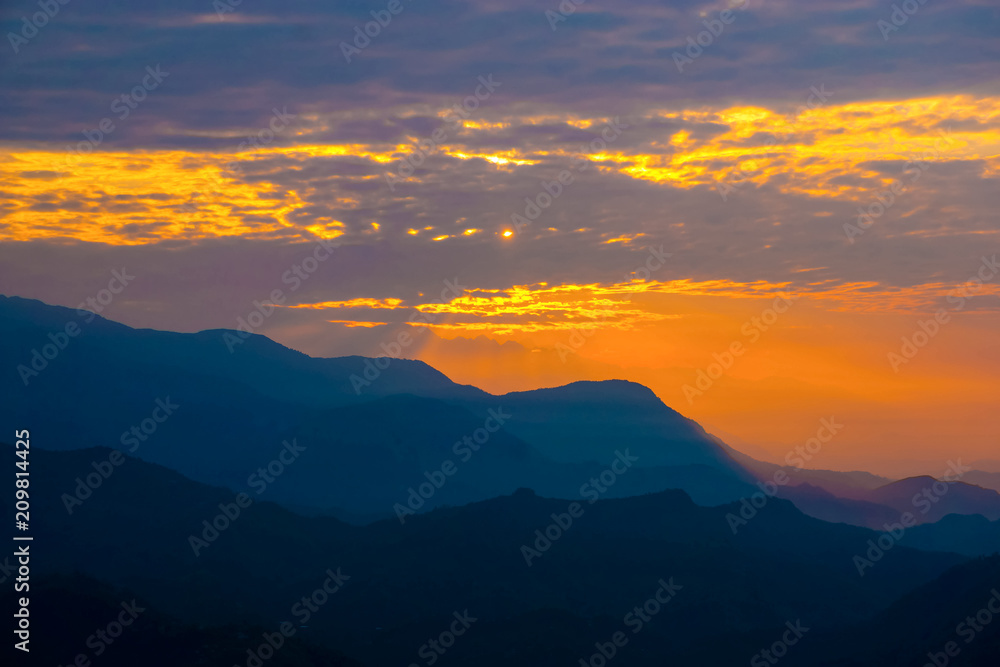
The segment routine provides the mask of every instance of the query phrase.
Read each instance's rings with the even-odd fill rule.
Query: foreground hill
[[[814,667],[908,667],[915,665],[958,665],[964,667],[994,667],[1000,654],[1000,597],[1000,556],[974,560],[951,569],[942,576],[911,591],[870,621],[848,630],[819,629],[809,642],[804,642],[800,652],[790,652],[787,664]]]
[[[476,617],[473,631],[447,655],[452,664],[572,664],[624,627],[628,611],[654,597],[665,581],[682,587],[636,637],[623,664],[662,664],[662,656],[693,652],[725,635],[736,648],[762,645],[798,616],[830,629],[860,623],[913,587],[931,581],[963,558],[896,547],[861,577],[853,560],[878,534],[862,528],[829,524],[804,516],[786,501],[773,500],[734,535],[727,515],[740,511],[740,505],[700,508],[679,490],[586,503],[574,510],[567,500],[542,498],[529,491],[409,518],[403,525],[393,519],[358,528],[330,518],[304,518],[258,499],[235,515],[233,492],[196,483],[160,466],[126,458],[70,515],[62,497],[74,488],[80,469],[110,456],[108,449],[48,452],[34,448],[33,509],[37,543],[60,546],[39,551],[36,574],[78,572],[134,591],[165,613],[188,622],[212,625],[257,624],[272,629],[288,618],[295,603],[321,586],[331,570],[350,577],[296,636],[367,664],[410,664],[424,643],[447,629],[457,611]],[[205,521],[218,524],[218,536],[206,531]],[[234,516],[228,521],[218,518],[225,509]],[[192,546],[192,534],[206,541]]]
[[[98,664],[104,667],[217,667],[224,665],[247,664],[248,639],[261,637],[266,632],[274,637],[273,628],[242,624],[202,627],[165,615],[144,598],[127,589],[116,588],[78,573],[41,576],[32,582],[31,621],[35,636],[29,644],[31,662],[23,664],[48,665]],[[267,662],[268,667],[361,667],[360,663],[346,658],[335,651],[302,641],[293,636],[281,641],[281,646]],[[14,590],[5,590],[0,596],[6,608],[15,609],[17,604]],[[120,617],[128,623],[121,632],[109,625],[118,622]],[[25,657],[18,652],[7,664],[21,664]],[[8,645],[2,650],[14,652]],[[96,634],[104,630],[104,638]]]

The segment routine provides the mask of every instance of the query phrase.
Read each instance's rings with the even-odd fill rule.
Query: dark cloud
[[[798,100],[808,87],[823,81],[838,91],[838,104],[852,99],[965,90],[996,81],[995,64],[1000,56],[1000,8],[971,0],[925,5],[886,41],[875,24],[892,12],[883,2],[750,2],[682,73],[672,62],[726,5],[722,4],[631,2],[612,6],[584,3],[553,31],[543,12],[559,4],[478,2],[404,3],[404,9],[348,64],[340,50],[381,6],[378,2],[329,3],[277,0],[245,2],[221,19],[205,0],[187,0],[166,5],[107,0],[67,5],[26,44],[0,61],[0,137],[11,140],[75,142],[107,117],[116,123],[103,146],[231,147],[235,139],[209,133],[265,127],[274,106],[319,114],[417,104],[438,108],[442,100],[470,95],[478,76],[493,73],[505,86],[490,107],[531,104],[616,114],[648,105],[673,106],[736,100],[751,101]],[[429,134],[437,121],[432,117],[373,118],[345,121],[332,130],[332,137],[392,141],[403,131]],[[148,65],[170,73],[125,119],[112,110],[113,101],[142,83]],[[3,34],[20,30],[20,17],[37,9],[33,2],[6,3],[0,23]]]

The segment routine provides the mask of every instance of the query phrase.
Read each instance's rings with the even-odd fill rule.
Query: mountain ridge
[[[302,511],[360,517],[386,516],[446,464],[467,464],[447,485],[412,501],[423,511],[443,502],[460,504],[530,485],[543,492],[566,494],[609,466],[619,451],[629,450],[637,463],[609,493],[644,492],[671,485],[684,486],[703,502],[725,502],[750,493],[755,478],[730,459],[698,425],[663,404],[647,387],[623,380],[583,381],[553,388],[495,396],[471,386],[457,384],[422,361],[359,357],[313,358],[255,334],[228,350],[221,329],[191,334],[135,329],[97,317],[21,390],[16,375],[0,376],[0,386],[14,397],[0,407],[0,426],[39,423],[36,436],[51,447],[118,446],[134,441],[124,432],[150,415],[157,400],[168,400],[180,406],[134,453],[147,460],[162,463],[203,482],[239,488],[242,479],[276,456],[283,440],[298,438],[312,462],[287,468],[288,483],[274,486],[279,501]],[[76,312],[26,299],[0,299],[0,330],[10,342],[0,350],[0,360],[14,368]],[[122,420],[117,426],[99,418],[111,403]],[[64,406],[56,416],[47,414],[45,403]],[[356,376],[368,378],[361,391],[351,378]],[[505,414],[499,431],[490,414]],[[334,477],[323,484],[323,469]]]

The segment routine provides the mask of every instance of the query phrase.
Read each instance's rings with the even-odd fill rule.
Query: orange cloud
[[[364,321],[342,320],[327,320],[328,323],[341,324],[349,328],[354,328],[358,327],[365,328],[372,328],[380,326],[385,326],[389,323],[383,322],[370,322]]]
[[[287,308],[298,309],[304,308],[313,309],[363,308],[382,309],[395,309],[400,308],[403,301],[397,298],[378,299],[361,297],[343,301],[330,301],[315,303],[291,305]]]
[[[356,177],[381,183],[384,171],[413,150],[409,144],[383,145],[354,143],[315,145],[306,143],[331,121],[314,118],[316,126],[295,133],[302,145],[262,148],[246,153],[169,150],[97,151],[83,157],[61,150],[21,149],[12,145],[0,150],[0,177],[6,185],[0,203],[3,216],[1,239],[63,238],[119,244],[136,244],[165,239],[198,239],[229,236],[279,237],[297,233],[307,212],[310,231],[328,237],[344,233],[343,221],[314,211],[307,199],[310,193],[278,182],[276,174],[315,158],[352,158],[376,166],[378,173]],[[680,111],[649,109],[644,119],[709,124],[725,131],[701,138],[684,129],[639,145],[617,142],[585,158],[599,164],[599,171],[680,187],[776,183],[782,192],[825,198],[871,199],[870,188],[887,186],[894,178],[857,166],[866,162],[923,158],[934,161],[978,160],[986,178],[1000,173],[1000,97],[944,96],[917,99],[833,104],[789,114],[756,106]],[[505,171],[553,158],[571,160],[577,149],[516,147],[485,152],[475,147],[480,138],[521,125],[548,122],[592,128],[607,120],[525,115],[470,122],[437,153],[450,160],[486,159]],[[333,189],[329,206],[350,210],[363,204],[362,191]],[[243,179],[226,165],[235,162],[257,170],[253,179]],[[605,242],[626,242],[630,237],[618,234]],[[433,238],[453,237],[445,229]]]

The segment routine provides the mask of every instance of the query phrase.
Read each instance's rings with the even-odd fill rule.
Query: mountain
[[[992,519],[1000,518],[1000,474],[977,470],[953,469],[951,476],[956,481],[947,482],[928,476],[920,476],[894,481],[865,472],[844,472],[804,469],[758,461],[718,441],[719,446],[735,461],[760,480],[772,480],[779,471],[789,477],[789,483],[778,488],[778,495],[791,501],[806,514],[828,521],[881,529],[884,524],[897,522],[902,514],[908,512],[920,523],[934,523],[949,514],[980,515]]]
[[[987,556],[1000,553],[1000,521],[995,520],[991,521],[980,515],[969,515],[949,514],[937,522],[913,527],[906,532],[900,543],[915,548],[936,551],[949,551],[970,556]]]
[[[650,389],[632,382],[618,380],[599,382],[576,382],[562,387],[509,393],[497,398],[515,416],[508,428],[510,432],[531,443],[545,456],[560,462],[604,461],[613,458],[615,449],[629,448],[639,459],[638,466],[659,466],[705,464],[733,471],[744,476],[746,481],[754,480],[697,423],[684,417],[661,402]]]
[[[544,498],[528,491],[411,517],[403,525],[393,519],[355,527],[328,517],[304,517],[258,499],[238,511],[233,491],[194,482],[164,467],[127,457],[78,505],[67,511],[63,494],[72,493],[82,468],[110,457],[110,449],[49,451],[32,446],[32,510],[35,544],[61,546],[40,550],[32,560],[32,576],[78,573],[129,590],[168,616],[199,627],[260,626],[272,630],[295,614],[294,605],[336,577],[339,582],[296,636],[303,642],[368,665],[411,664],[426,644],[460,618],[473,618],[468,636],[456,642],[443,664],[526,665],[574,664],[619,631],[630,632],[621,665],[660,665],[664,656],[755,647],[743,662],[797,617],[831,630],[859,625],[916,586],[931,581],[965,558],[895,546],[861,577],[854,561],[879,534],[862,528],[826,523],[803,515],[786,501],[773,499],[734,534],[729,516],[744,510],[740,503],[702,508],[679,490],[572,505],[568,499]],[[629,610],[646,605],[657,612],[632,635],[638,616]],[[12,500],[1,497],[0,512],[12,521]],[[655,603],[656,595],[667,595],[670,603]]]
[[[805,513],[823,520],[860,526],[881,530],[884,525],[897,523],[904,514],[911,514],[916,524],[934,523],[949,514],[980,515],[990,519],[1000,518],[1000,493],[961,481],[947,482],[924,476],[895,481],[866,491],[855,489],[846,497],[839,497],[823,488],[806,483],[779,487],[778,496],[792,501]]]
[[[30,619],[36,629],[34,638],[29,644],[32,664],[47,665],[100,664],[104,667],[217,667],[221,665],[246,664],[248,644],[257,649],[265,633],[273,637],[273,629],[243,624],[237,624],[207,628],[184,622],[162,613],[146,600],[126,589],[118,589],[78,573],[44,576],[31,582]],[[360,667],[360,663],[346,658],[334,651],[304,642],[294,636],[281,639],[280,649],[267,661],[268,667]],[[17,609],[16,593],[10,587],[0,595],[7,609]],[[119,635],[107,626],[120,620],[128,622]],[[77,661],[81,654],[89,662]],[[6,664],[17,664],[18,657]],[[103,638],[96,633],[104,630]]]
[[[775,474],[781,471],[789,476],[791,486],[805,484],[822,489],[839,498],[863,500],[869,491],[891,482],[893,480],[862,471],[843,472],[775,464],[757,460],[729,446],[721,440],[715,439],[720,447],[734,460],[761,480],[773,479]]]
[[[797,485],[791,485],[779,488],[778,497],[789,500],[805,514],[826,521],[866,527],[879,530],[885,525],[900,521],[901,512],[891,507],[869,501],[835,496],[824,488],[804,483]]]
[[[553,496],[578,497],[620,457],[629,456],[630,466],[603,494],[620,497],[675,487],[685,489],[699,502],[717,505],[752,493],[754,479],[696,424],[669,409],[644,387],[625,381],[582,382],[556,388],[494,396],[470,386],[458,385],[421,361],[352,357],[316,359],[284,347],[264,337],[231,331],[207,331],[189,334],[134,329],[94,315],[14,297],[0,299],[0,363],[13,371],[0,377],[0,387],[9,399],[0,406],[0,427],[9,431],[31,423],[34,442],[51,449],[110,446],[178,471],[195,480],[240,491],[266,487],[267,498],[300,512],[330,514],[359,522],[508,494],[522,486]],[[266,473],[269,465],[281,475]]]
[[[869,493],[867,499],[872,502],[885,505],[902,513],[907,512],[914,514],[920,524],[937,521],[949,514],[979,514],[991,520],[1000,519],[1000,493],[961,481],[948,482],[927,476],[919,476],[905,479],[882,486]]]
[[[962,475],[962,479],[968,483],[976,485],[985,488],[1000,492],[1000,472],[989,472],[981,470],[971,470]]]
[[[970,464],[973,469],[993,473],[1000,473],[1000,460],[990,459],[983,459],[975,461]]]
[[[813,667],[908,667],[914,665],[960,665],[964,667],[994,667],[1000,654],[1000,620],[994,610],[1000,608],[1000,555],[958,565],[934,580],[918,586],[870,620],[853,628],[828,629],[816,628],[815,634],[788,655],[783,664]]]
[[[989,483],[1000,485],[1000,475],[973,470],[955,469],[950,482],[923,476],[894,481],[863,472],[841,472],[805,469],[757,461],[730,448],[720,441],[720,445],[734,461],[761,480],[774,480],[777,473],[787,475],[789,482],[777,488],[777,496],[791,501],[806,514],[827,521],[867,527],[879,530],[885,525],[898,522],[904,513],[912,514],[917,524],[934,523],[949,514],[981,515],[990,519],[1000,518],[1000,489],[990,488]]]
[[[931,521],[949,510],[992,515],[996,493],[966,484],[915,478],[893,483],[861,473],[795,471],[797,484],[780,489],[792,501],[773,497],[756,506],[746,499],[780,468],[741,456],[663,403],[646,387],[625,381],[586,382],[498,396],[457,384],[425,364],[399,359],[313,359],[259,336],[219,330],[188,334],[143,330],[23,299],[0,298],[0,362],[14,371],[1,376],[0,428],[31,428],[31,522],[37,548],[31,560],[40,620],[67,630],[38,653],[53,664],[69,664],[96,618],[112,618],[124,600],[134,598],[149,610],[102,664],[134,664],[140,648],[154,653],[147,664],[251,664],[263,637],[293,619],[294,637],[268,665],[367,665],[402,664],[550,665],[588,662],[622,632],[618,665],[660,665],[666,655],[683,664],[743,664],[802,620],[817,631],[786,664],[868,665],[890,652],[909,611],[897,602],[920,585],[935,586],[942,576],[970,588],[982,575],[963,554],[989,553],[996,524],[965,515],[910,529],[887,550],[878,546],[881,534],[860,526],[893,523],[927,486],[938,496],[926,516]],[[949,607],[925,612],[924,626],[951,623]],[[439,655],[433,641],[451,632],[461,635]],[[0,515],[13,522],[12,499],[0,496]],[[858,630],[873,621],[885,629],[885,637]]]

